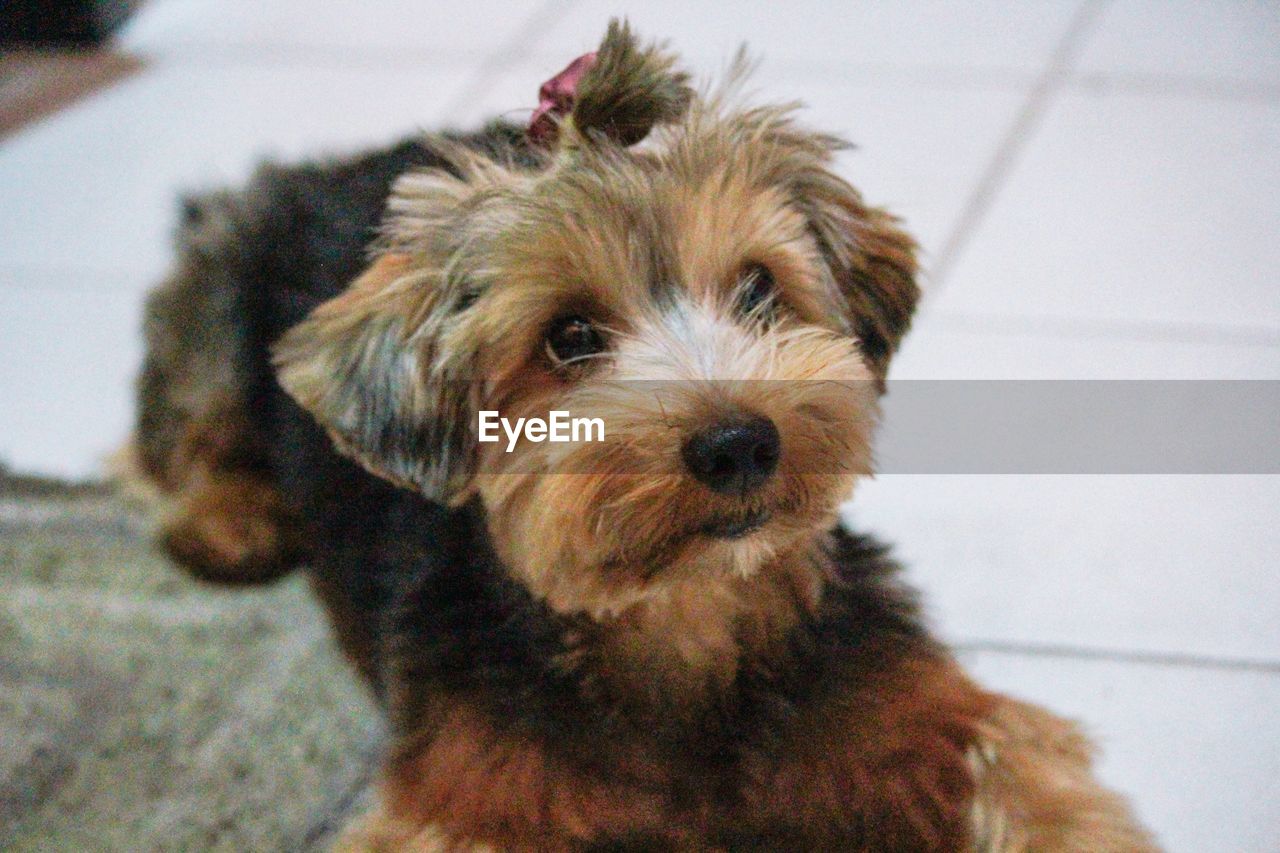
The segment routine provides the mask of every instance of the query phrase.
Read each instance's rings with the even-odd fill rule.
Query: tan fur
[[[120,456],[116,473],[130,493],[154,509],[160,544],[173,558],[202,580],[231,584],[251,584],[271,580],[287,569],[299,545],[296,519],[271,482],[241,460],[245,430],[237,411],[215,399],[201,414],[182,423],[183,432],[162,461],[152,461],[153,471],[146,471],[135,447]]]
[[[869,473],[877,367],[860,356],[838,283],[786,181],[794,158],[821,164],[820,148],[791,143],[785,114],[752,112],[716,118],[696,107],[684,133],[629,159],[610,149],[587,151],[541,175],[527,176],[461,153],[464,181],[434,172],[407,177],[399,183],[388,237],[396,262],[377,266],[350,291],[285,337],[276,350],[282,384],[339,436],[339,444],[372,469],[452,502],[478,489],[490,509],[498,551],[559,609],[615,613],[651,590],[652,567],[662,564],[669,579],[712,563],[746,573],[830,518],[857,475]],[[733,409],[766,414],[782,424],[795,449],[773,495],[759,495],[757,509],[772,501],[780,522],[745,544],[709,545],[680,535],[680,518],[696,532],[708,512],[724,512],[686,482],[671,460],[680,435]],[[499,451],[453,464],[468,453],[449,446],[448,481],[422,469],[443,467],[396,448],[366,446],[360,432],[382,437],[387,416],[422,425],[445,420],[472,446],[479,403],[511,417],[541,415],[555,408],[604,417],[617,438],[552,458],[558,448],[543,444],[511,457]],[[575,306],[603,319],[617,343],[616,354],[584,383],[570,386],[542,360],[541,334],[556,313]],[[752,334],[733,320],[731,300],[743,271],[755,262],[769,265],[790,312],[775,327]],[[379,352],[387,337],[404,341],[401,373],[362,379],[366,355]],[[653,287],[673,288],[675,308],[655,313]],[[400,406],[366,400],[370,387],[401,396]],[[353,407],[381,411],[378,421],[351,422]],[[477,294],[473,306],[459,313],[455,307],[464,292]],[[635,254],[646,242],[662,246],[654,257]],[[708,379],[720,383],[702,395],[690,391]],[[672,424],[671,432],[654,431],[654,422]],[[662,492],[662,503],[642,498]]]
[[[973,806],[974,850],[983,853],[1050,853],[1087,850],[1102,853],[1147,853],[1158,849],[1148,834],[1139,826],[1125,800],[1100,785],[1091,772],[1092,745],[1076,726],[1032,705],[1003,697],[981,728],[980,740],[970,755],[979,788]]]
[[[600,65],[622,79],[588,75],[586,97],[556,149],[532,170],[440,142],[454,168],[406,174],[395,187],[378,261],[349,290],[285,335],[274,351],[281,384],[331,432],[338,448],[380,475],[443,503],[478,499],[493,548],[516,580],[550,609],[581,626],[582,639],[568,655],[598,655],[587,689],[665,724],[693,720],[733,686],[741,660],[773,661],[794,626],[819,609],[827,579],[817,556],[841,501],[872,468],[871,445],[885,373],[917,300],[913,243],[889,214],[871,207],[830,168],[841,141],[797,126],[790,107],[743,108],[728,94],[685,98],[685,81],[659,52],[638,50],[625,30],[611,29]],[[1091,780],[1084,740],[1053,716],[983,692],[934,646],[904,656],[891,638],[867,651],[866,687],[799,709],[775,747],[744,758],[746,780],[731,814],[712,814],[709,797],[676,807],[667,798],[680,764],[656,759],[653,743],[624,744],[609,778],[581,773],[565,757],[460,697],[432,695],[391,762],[382,810],[352,836],[353,850],[463,849],[480,840],[504,849],[571,850],[603,837],[661,837],[690,850],[729,824],[765,834],[773,824],[799,820],[819,838],[864,838],[867,849],[1150,850],[1123,803]],[[769,482],[750,494],[715,494],[689,476],[679,450],[700,428],[743,413],[770,419],[782,437],[781,461]],[[600,443],[489,445],[475,441],[481,408],[515,419],[562,410],[605,420],[609,432]],[[606,351],[569,366],[548,355],[548,329],[564,316],[586,316],[609,342]],[[760,266],[776,281],[775,312],[744,317],[740,304]],[[767,519],[739,539],[707,534],[719,522],[750,516]]]
[[[412,820],[399,819],[391,816],[380,806],[375,807],[345,828],[333,847],[333,853],[499,853],[492,846],[478,843],[462,843],[450,841],[437,826],[423,826]]]
[[[722,573],[711,579],[693,576],[663,584],[614,616],[601,616],[593,625],[590,642],[580,643],[594,655],[601,673],[594,686],[600,698],[610,704],[624,703],[634,712],[669,724],[688,723],[715,697],[729,693],[745,658],[781,658],[789,631],[818,607],[822,582],[813,560],[800,550],[767,562],[751,577]]]
[[[562,130],[575,137],[572,141],[561,139],[561,144],[590,144],[594,136],[602,136],[625,146],[640,142],[655,125],[677,121],[687,110],[693,94],[688,84],[688,75],[677,67],[675,58],[658,45],[640,46],[627,23],[615,21],[611,22],[598,52],[595,65],[585,74],[578,87],[574,107]]]
[[[281,504],[278,493],[272,484],[251,474],[224,474],[209,471],[184,486],[172,499],[161,517],[161,542],[170,555],[203,579],[224,583],[254,583],[268,579],[287,565],[287,555],[295,548],[292,516]]]
[[[667,839],[665,849],[707,849],[697,841],[706,829],[682,837],[691,823],[764,832],[779,824],[797,823],[831,832],[828,849],[837,849],[845,831],[863,839],[856,850],[960,850],[968,841],[967,811],[975,790],[965,753],[969,731],[989,712],[995,699],[977,688],[946,659],[922,658],[869,684],[866,694],[813,707],[796,720],[774,758],[753,760],[744,769],[746,781],[739,803],[727,811],[680,815],[661,794],[671,787],[660,766],[636,765],[616,768],[613,783],[564,775],[551,757],[528,745],[503,739],[492,725],[464,707],[451,708],[423,745],[410,750],[413,759],[395,764],[381,804],[349,832],[344,849],[355,851],[445,851],[483,849],[486,842],[504,850],[578,850],[596,831],[650,833]],[[484,826],[483,840],[470,833]]]

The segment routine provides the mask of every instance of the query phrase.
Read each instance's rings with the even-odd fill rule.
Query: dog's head
[[[563,609],[612,607],[692,572],[749,572],[831,519],[857,476],[870,471],[869,443],[885,369],[917,301],[913,244],[887,213],[866,206],[857,191],[830,170],[841,141],[797,126],[790,107],[737,108],[726,95],[696,95],[660,48],[638,46],[625,25],[613,24],[538,169],[441,142],[453,169],[410,172],[394,188],[382,252],[364,276],[283,338],[276,351],[281,384],[330,431],[339,447],[381,475],[449,504],[479,497],[498,551],[536,592]],[[478,442],[480,411],[494,410],[511,423],[560,411],[603,422],[604,440],[557,443],[521,438],[511,453],[507,441]]]

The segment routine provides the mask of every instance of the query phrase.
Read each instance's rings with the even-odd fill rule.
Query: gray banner
[[[1280,381],[1035,381],[952,381],[906,380],[889,383],[876,450],[877,470],[885,473],[1032,474],[1280,474]]]
[[[876,472],[901,474],[1280,474],[1280,380],[1243,380],[1112,381],[904,380],[890,382],[880,402],[882,415],[872,443]],[[680,436],[716,416],[716,399],[779,419],[784,456],[788,443],[785,419],[806,417],[801,407],[819,391],[829,411],[864,412],[876,389],[868,383],[761,381],[696,382],[647,381],[595,383],[571,390],[560,415],[571,419],[596,419],[603,425],[604,443],[651,429],[669,439],[674,453],[679,451]],[[567,427],[560,471],[571,473],[629,472],[627,454],[573,454],[571,449],[587,437],[598,442],[598,431],[584,428],[576,433]],[[529,433],[511,436],[490,422],[490,441],[518,455],[530,449]],[[509,471],[519,467],[517,460],[507,456],[501,464]],[[840,405],[832,405],[832,395],[848,395]],[[487,420],[510,414],[497,409]],[[549,441],[546,429],[534,443]],[[808,454],[818,466],[823,454]],[[479,436],[478,418],[471,439]]]

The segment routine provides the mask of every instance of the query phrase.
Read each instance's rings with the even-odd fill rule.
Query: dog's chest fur
[[[420,824],[438,824],[457,837],[499,841],[508,846],[553,847],[574,836],[615,839],[619,844],[779,844],[790,849],[833,844],[884,849],[900,842],[915,847],[958,844],[972,787],[964,757],[983,706],[977,691],[928,689],[952,682],[951,666],[920,629],[911,597],[892,576],[894,568],[876,544],[837,530],[810,559],[827,561],[828,581],[818,602],[797,601],[790,628],[751,624],[758,612],[715,623],[696,640],[685,632],[656,663],[649,631],[665,627],[600,624],[556,615],[531,598],[487,550],[477,510],[458,511],[397,602],[387,657],[401,737],[390,777],[390,801]],[[703,615],[695,609],[668,616],[681,621]]]

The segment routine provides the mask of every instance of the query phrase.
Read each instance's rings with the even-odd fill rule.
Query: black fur
[[[335,452],[323,430],[277,385],[269,360],[270,345],[321,303],[341,293],[365,266],[394,180],[412,167],[449,167],[423,138],[410,138],[388,148],[347,159],[294,166],[263,165],[243,192],[188,197],[181,202],[178,274],[170,285],[155,291],[148,304],[148,353],[139,382],[138,440],[149,472],[159,471],[178,437],[181,417],[169,392],[176,374],[204,361],[227,359],[249,420],[249,433],[238,445],[239,467],[266,473],[301,520],[305,551],[300,555],[322,588],[340,595],[358,655],[379,647],[381,616],[389,610],[393,580],[405,574],[434,544],[450,521],[445,509],[373,476]],[[496,123],[477,135],[445,135],[491,154],[527,159],[522,129]],[[380,693],[378,668],[366,670]],[[164,351],[170,348],[191,350],[175,356]]]
[[[445,165],[425,141],[416,139],[354,159],[289,168],[265,167],[244,193],[189,200],[183,207],[182,252],[205,252],[204,263],[179,267],[210,271],[182,283],[185,292],[218,288],[216,315],[191,316],[173,291],[152,301],[151,326],[215,325],[211,332],[234,342],[235,371],[250,419],[252,464],[274,482],[303,525],[304,561],[329,605],[347,614],[339,634],[357,659],[372,651],[375,663],[364,670],[376,693],[387,699],[396,733],[409,740],[428,703],[453,696],[487,712],[506,732],[536,741],[587,775],[606,778],[619,772],[618,745],[641,743],[682,769],[682,783],[663,796],[693,802],[710,790],[732,791],[737,758],[746,751],[763,749],[797,709],[893,667],[906,654],[935,649],[922,628],[912,596],[895,577],[896,567],[878,544],[838,528],[829,537],[831,588],[818,619],[795,630],[771,660],[744,661],[736,682],[693,720],[666,720],[647,711],[612,705],[593,691],[590,653],[576,666],[563,666],[570,642],[590,645],[592,624],[552,613],[509,575],[488,546],[479,505],[448,509],[373,476],[336,452],[320,426],[278,387],[268,363],[271,344],[318,305],[337,294],[363,269],[393,179],[412,166]],[[169,414],[159,388],[166,376],[153,346],[141,387],[140,440],[164,445]],[[463,142],[522,157],[518,130],[496,126]],[[645,847],[645,839],[620,839],[608,849]],[[213,217],[222,224],[212,241],[201,236]],[[725,826],[725,843],[747,845]],[[781,828],[779,838],[802,830]]]
[[[400,732],[411,733],[424,699],[440,692],[468,698],[517,734],[557,748],[590,740],[592,748],[572,757],[596,768],[615,768],[611,744],[650,740],[670,757],[695,756],[700,761],[730,754],[742,743],[777,728],[775,719],[881,669],[889,669],[906,649],[932,645],[919,620],[915,595],[895,578],[898,568],[878,541],[835,528],[826,551],[836,572],[818,618],[796,630],[784,647],[783,660],[746,661],[732,692],[719,698],[691,728],[685,721],[673,726],[662,717],[600,701],[585,685],[592,679],[590,649],[593,622],[557,614],[538,601],[504,569],[486,541],[482,509],[475,503],[431,516],[429,546],[420,550],[414,564],[403,566],[394,606],[388,613],[386,659],[397,684],[419,686],[403,692],[395,721]],[[566,667],[563,661],[574,643],[589,650],[578,667]]]

